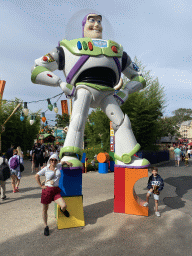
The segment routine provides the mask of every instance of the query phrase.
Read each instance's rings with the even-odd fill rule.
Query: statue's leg
[[[113,123],[113,127],[115,134],[115,155],[114,153],[115,160],[115,164],[117,165],[126,167],[131,168],[144,168],[149,166],[150,164],[148,160],[139,158],[134,156],[135,152],[136,154],[140,148],[140,146],[137,142],[132,130],[130,121],[127,115],[124,115],[124,114],[115,99],[112,95],[108,95],[101,103],[101,108],[106,114],[112,122]]]
[[[85,124],[88,114],[89,108],[91,101],[92,97],[91,93],[87,90],[83,88],[77,90],[76,95],[74,101],[72,112],[72,115],[69,127],[66,138],[64,144],[64,145],[60,152],[60,158],[62,158],[62,161],[68,161],[72,163],[74,168],[75,167],[82,167],[82,163],[80,161],[83,152],[83,148],[84,132]]]

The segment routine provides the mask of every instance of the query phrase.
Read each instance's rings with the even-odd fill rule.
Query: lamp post
[[[1,80],[0,81],[0,110],[1,112],[1,108],[2,102],[3,94],[6,82],[7,81]],[[1,152],[1,133],[3,132],[3,128],[2,126],[2,131],[0,133],[0,154]]]
[[[55,138],[57,143],[57,126],[58,128],[57,122],[55,126],[56,137]]]
[[[2,127],[1,125],[2,129],[0,135],[0,153],[1,151],[1,134],[5,131],[5,127],[4,126],[13,115],[19,108],[21,105],[21,103],[19,103],[8,118],[7,119],[2,125]]]

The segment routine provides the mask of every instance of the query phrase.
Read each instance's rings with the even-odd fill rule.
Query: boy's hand
[[[151,192],[153,192],[153,188],[152,188],[148,190]]]
[[[159,186],[154,186],[154,188],[153,193],[157,195],[161,194],[160,193],[159,190]]]

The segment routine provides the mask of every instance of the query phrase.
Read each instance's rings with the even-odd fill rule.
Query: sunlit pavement
[[[6,191],[7,200],[0,202],[0,255],[19,255],[90,255],[154,255],[192,255],[192,238],[191,234],[192,224],[192,159],[190,159],[190,167],[185,167],[183,161],[179,167],[175,167],[174,161],[158,166],[160,174],[164,180],[165,186],[160,196],[159,209],[161,213],[161,217],[154,216],[154,200],[150,197],[149,206],[149,216],[147,217],[113,213],[113,194],[114,190],[113,185],[114,173],[102,174],[91,172],[83,175],[83,197],[84,211],[86,226],[84,227],[61,230],[57,230],[54,212],[54,203],[51,204],[48,213],[48,222],[50,229],[50,236],[46,237],[43,235],[42,206],[40,202],[41,190],[38,186],[31,171],[31,161],[25,161],[25,171],[21,180],[20,192],[15,194],[12,193],[10,180],[7,181]],[[136,183],[135,188],[137,194],[143,199],[145,199],[147,191],[146,187],[148,178],[143,178]]]

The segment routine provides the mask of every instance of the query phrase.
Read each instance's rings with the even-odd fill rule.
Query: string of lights
[[[57,103],[61,97],[64,93],[65,92],[63,92],[49,98],[34,101],[26,102],[14,100],[8,100],[0,99],[0,101],[5,102],[15,102],[19,104],[19,103],[24,104],[24,108],[22,110],[21,117],[20,115],[20,120],[22,121],[24,120],[24,116],[28,116],[29,112],[29,110],[27,106],[27,104],[36,103],[46,101],[48,102],[48,109],[41,113],[42,118],[41,119],[43,123],[45,123],[47,119],[46,120],[45,114],[48,110],[52,111],[53,109],[55,113],[58,113],[58,110]],[[33,114],[32,112],[30,119],[30,124],[33,125],[36,119],[37,114]],[[51,99],[57,98],[55,97],[59,97],[58,98],[53,104],[52,106],[51,102]],[[55,121],[53,120],[48,120],[53,122]]]
[[[47,98],[45,99],[34,101],[26,102],[27,104],[40,102],[43,101],[47,101]],[[10,100],[0,99],[0,101],[10,102],[14,102],[23,103],[23,101],[18,101]],[[56,95],[48,99],[52,99],[58,97],[56,96],[60,96],[59,99],[62,95],[63,94],[65,93],[63,92],[61,93]]]

